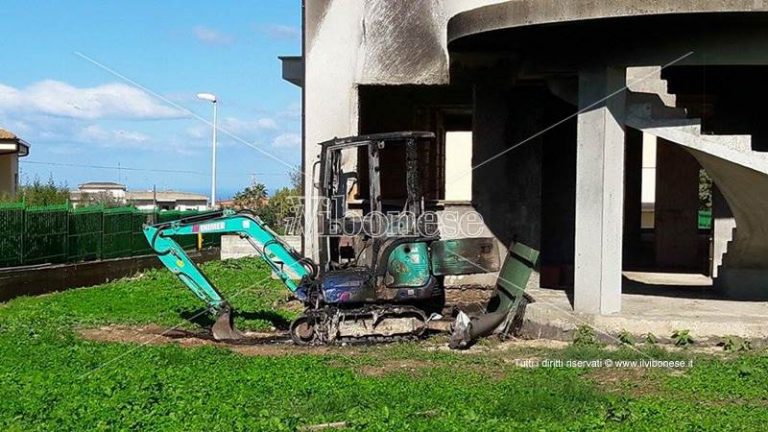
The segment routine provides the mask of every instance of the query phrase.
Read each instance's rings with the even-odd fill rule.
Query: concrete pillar
[[[628,128],[626,132],[625,171],[624,227],[623,252],[624,267],[628,268],[638,265],[641,257],[641,228],[642,206],[642,167],[643,145],[643,133],[639,130]]]
[[[655,249],[657,266],[664,269],[702,271],[705,257],[699,246],[698,223],[698,189],[700,164],[683,147],[662,139],[657,139],[656,195],[655,210]]]
[[[580,70],[579,75],[579,113],[577,124],[576,213],[574,307],[577,312],[604,314],[619,312],[621,307],[623,214],[624,184],[624,146],[625,137],[623,123],[625,104],[625,68],[600,67]]]
[[[499,90],[498,86],[478,85],[475,90],[475,107],[473,123],[473,163],[476,167],[472,172],[472,201],[476,210],[482,215],[485,223],[504,249],[513,241],[520,241],[536,249],[541,248],[541,194],[542,138],[537,137],[504,154],[505,150],[532,136],[543,127],[543,96],[540,89],[514,89],[507,92]]]

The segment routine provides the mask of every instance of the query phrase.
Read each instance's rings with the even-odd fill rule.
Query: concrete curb
[[[7,301],[16,297],[37,295],[66,290],[71,288],[91,286],[126,277],[147,269],[160,268],[162,265],[155,255],[122,258],[69,264],[43,265],[39,266],[4,269],[0,271],[0,302]],[[190,252],[190,258],[197,263],[220,259],[220,248],[210,248],[199,252]]]

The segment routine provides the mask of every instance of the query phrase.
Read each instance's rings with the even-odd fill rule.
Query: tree
[[[255,210],[260,208],[267,204],[268,200],[267,187],[263,184],[254,182],[243,190],[235,194],[233,198],[234,204],[237,207],[247,209]]]
[[[235,208],[252,210],[266,224],[280,234],[284,234],[289,226],[294,227],[299,227],[301,223],[301,193],[299,187],[283,187],[276,190],[272,196],[268,196],[266,185],[254,182],[243,190],[234,195],[233,199]],[[294,177],[291,173],[291,181],[295,182],[297,177],[300,182],[301,176]]]
[[[290,226],[296,226],[296,218],[301,217],[300,204],[301,206],[301,195],[298,188],[292,188],[284,187],[277,190],[270,199],[268,207],[270,207],[274,213],[276,223],[276,227],[281,233],[285,233],[286,229]]]
[[[292,169],[289,173],[289,177],[290,183],[293,189],[299,192],[299,195],[303,190],[304,178],[304,174],[301,169],[301,165],[298,165]]]
[[[69,189],[66,184],[57,185],[51,176],[45,184],[36,176],[32,182],[20,186],[16,198],[8,198],[14,201],[20,201],[31,206],[40,206],[64,204],[68,203],[70,194]]]
[[[706,210],[711,209],[712,205],[712,190],[713,182],[711,178],[708,174],[704,169],[699,169],[699,210]]]
[[[254,213],[269,227],[279,232],[278,226],[279,224],[274,209],[271,205],[264,205],[254,210]]]

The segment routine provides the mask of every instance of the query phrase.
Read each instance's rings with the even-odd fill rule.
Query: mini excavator
[[[492,272],[499,270],[499,253],[493,238],[440,239],[435,219],[430,218],[421,184],[429,181],[430,163],[434,163],[434,133],[409,131],[331,139],[321,144],[320,158],[312,168],[315,192],[319,198],[314,221],[317,225],[320,263],[301,255],[250,211],[216,211],[174,221],[145,226],[144,233],[150,245],[164,265],[207,305],[216,318],[211,332],[216,340],[237,340],[245,336],[233,326],[233,307],[193,262],[174,239],[179,236],[206,234],[235,234],[247,240],[291,293],[304,304],[304,313],[290,324],[290,336],[296,344],[329,344],[348,341],[386,341],[419,338],[428,330],[430,322],[439,318],[445,302],[444,276]],[[381,161],[400,168],[382,168]]]

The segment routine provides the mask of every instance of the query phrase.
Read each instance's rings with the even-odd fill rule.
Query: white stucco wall
[[[7,154],[5,155],[0,155],[0,194],[8,194],[10,195],[15,194],[18,186],[18,158],[17,154]]]
[[[114,189],[92,188],[80,188],[79,191],[83,193],[90,194],[108,194],[113,198],[122,202],[124,202],[126,197],[126,191],[123,189]]]
[[[312,168],[319,155],[317,143],[336,137],[355,135],[358,131],[358,103],[357,86],[361,84],[448,84],[448,80],[447,21],[457,13],[505,0],[444,0],[416,2],[409,0],[313,0],[305,1],[304,46],[305,69],[304,106],[305,113],[304,154],[306,207],[305,212],[305,254],[317,259],[317,240],[314,228],[316,207],[311,198],[316,195]]]
[[[203,203],[198,201],[191,201],[187,202],[183,201],[179,201],[175,203],[162,202],[158,202],[158,207],[161,207],[165,205],[172,205],[172,209],[181,211],[192,210],[202,211],[208,209],[207,202]],[[144,211],[151,211],[155,210],[155,206],[153,202],[132,201],[132,204],[138,209]]]

